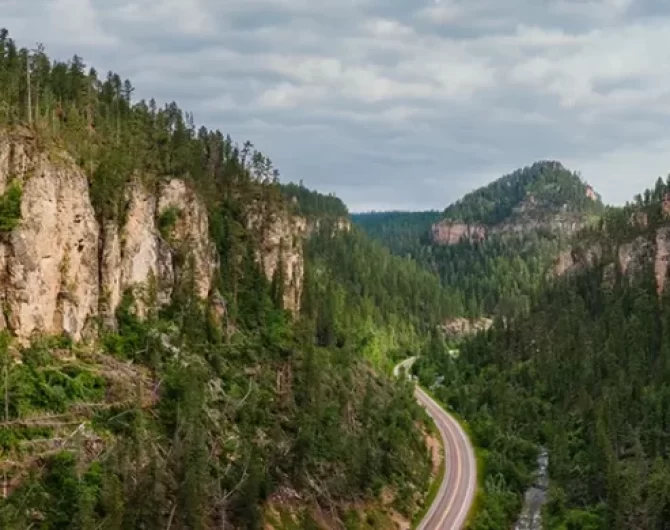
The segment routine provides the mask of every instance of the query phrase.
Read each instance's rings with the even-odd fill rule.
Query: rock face
[[[107,222],[100,226],[90,199],[87,177],[66,154],[48,155],[37,150],[27,132],[20,138],[0,136],[0,193],[5,193],[9,186],[21,185],[21,220],[11,232],[0,233],[0,299],[3,311],[0,317],[0,329],[9,329],[20,341],[27,342],[34,333],[51,334],[66,333],[76,340],[85,338],[99,315],[106,324],[113,325],[115,312],[126,289],[132,289],[136,297],[136,312],[143,317],[151,306],[168,303],[176,283],[191,279],[196,294],[203,299],[209,295],[213,276],[218,265],[214,246],[209,238],[207,209],[185,182],[175,179],[159,183],[155,190],[149,190],[138,181],[127,188],[127,220],[120,229],[115,222]],[[159,226],[168,210],[173,222],[161,233]]]
[[[172,227],[168,227],[166,235],[174,250],[188,252],[190,260],[181,267],[175,267],[174,275],[178,278],[187,274],[192,277],[196,294],[201,298],[207,297],[211,289],[211,281],[217,266],[217,258],[216,249],[209,237],[209,219],[206,207],[191,188],[189,188],[183,180],[171,179],[160,188],[157,209],[159,219],[172,209],[176,214],[176,221]]]
[[[663,292],[667,284],[668,268],[670,264],[670,226],[661,226],[649,236],[641,235],[630,241],[609,249],[604,249],[602,245],[598,243],[585,247],[569,249],[561,253],[556,259],[552,272],[554,276],[561,276],[581,271],[602,262],[603,268],[603,282],[610,287],[614,285],[617,275],[617,269],[623,278],[629,281],[639,277],[651,268],[655,276],[657,288],[659,295]]]
[[[658,290],[659,294],[663,292],[666,286],[668,271],[668,267],[670,260],[670,227],[665,226],[657,230],[655,240],[656,238],[656,250],[654,267]]]
[[[472,225],[445,220],[432,225],[432,239],[435,244],[444,245],[456,245],[464,239],[471,242],[476,242],[485,240],[487,236],[488,232],[486,227],[482,225]]]
[[[619,247],[618,252],[619,269],[624,276],[631,277],[639,275],[642,271],[646,263],[653,259],[654,253],[654,246],[647,238],[640,236],[635,239],[631,242],[623,244]]]
[[[266,277],[271,282],[276,273],[281,273],[284,282],[283,297],[284,308],[295,314],[299,312],[303,288],[304,266],[303,239],[308,235],[308,227],[307,222],[304,218],[294,216],[282,211],[277,212],[271,211],[259,204],[254,204],[250,209],[247,219],[248,228],[259,234],[260,240],[256,254],[256,260],[260,263]],[[282,268],[278,271],[280,264]]]
[[[444,322],[442,326],[442,330],[447,337],[454,339],[461,339],[474,334],[490,329],[493,324],[493,320],[483,317],[475,319],[469,319],[461,317],[457,317]]]
[[[602,258],[603,254],[603,250],[600,244],[596,243],[592,245],[572,248],[562,251],[556,259],[554,263],[553,272],[553,276],[562,276],[566,274],[583,270],[589,267],[595,266]]]
[[[332,227],[331,236],[333,237],[340,232],[349,233],[352,228],[352,224],[349,218],[345,217],[338,217],[338,218],[326,220],[327,225]],[[306,220],[306,228],[304,236],[308,238],[314,233],[320,230],[324,224],[321,218],[314,218]]]
[[[472,243],[482,241],[493,235],[503,235],[522,234],[537,230],[544,230],[565,235],[573,234],[584,226],[583,220],[577,215],[566,212],[562,214],[558,214],[537,218],[521,215],[500,224],[492,226],[487,226],[479,224],[467,224],[446,220],[440,221],[432,226],[432,242],[439,245],[454,245],[464,240]],[[517,213],[524,214],[525,210],[521,206]]]
[[[136,301],[135,310],[139,316],[145,316],[150,307],[164,305],[169,302],[176,282],[191,280],[196,294],[203,299],[208,296],[217,263],[215,248],[209,238],[209,223],[206,208],[193,191],[181,179],[173,179],[158,184],[158,190],[150,192],[139,180],[130,185],[127,194],[128,213],[125,224],[120,228],[111,222],[103,228],[102,251],[102,290],[104,294],[102,312],[106,322],[111,322],[124,292],[128,289],[132,290]],[[171,221],[162,234],[159,225],[167,215]],[[187,261],[181,258],[188,255]]]
[[[99,296],[98,271],[98,245],[99,229],[89,197],[87,178],[81,171],[51,161],[43,154],[30,155],[22,145],[0,142],[0,191],[5,192],[11,181],[22,186],[21,216],[22,220],[18,227],[6,236],[0,246],[0,294],[3,304],[2,328],[8,328],[21,338],[27,338],[34,332],[58,333],[66,332],[76,339],[81,338],[92,317],[97,315]]]

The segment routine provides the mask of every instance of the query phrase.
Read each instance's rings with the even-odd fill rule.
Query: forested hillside
[[[154,101],[133,101],[133,85],[112,72],[102,79],[77,56],[67,62],[51,62],[43,50],[19,49],[4,30],[0,34],[0,174],[5,192],[0,198],[0,231],[17,274],[38,276],[45,290],[15,287],[3,274],[0,284],[4,299],[21,310],[13,314],[3,307],[0,361],[3,375],[0,385],[0,462],[3,497],[0,501],[0,527],[10,529],[173,529],[242,528],[319,528],[315,514],[327,513],[331,524],[357,528],[389,528],[391,513],[410,518],[420,504],[432,468],[421,431],[425,419],[408,386],[390,382],[384,370],[392,358],[417,350],[448,304],[436,277],[391,254],[359,232],[328,223],[347,211],[337,199],[312,193],[300,186],[281,187],[272,162],[249,143],[239,145],[221,132],[195,126],[194,118],[173,103],[161,107]],[[32,242],[20,243],[34,234],[57,243],[49,229],[66,237],[84,224],[90,238],[76,240],[57,266],[39,256],[27,267]],[[140,290],[128,287],[116,303],[108,290],[120,281],[103,282],[107,273],[120,279],[146,272],[149,258],[158,264]],[[67,206],[46,209],[35,189],[54,194],[54,204],[67,205],[72,195],[65,192],[81,181],[79,212],[70,219]],[[71,294],[84,284],[71,279],[74,265],[91,280],[85,320],[81,299]],[[24,298],[52,293],[56,309],[43,320],[41,304],[27,306]],[[33,225],[24,213],[53,214],[54,224]],[[93,259],[73,261],[76,252],[89,252]],[[300,299],[286,307],[287,290]],[[313,219],[324,219],[317,228],[306,229]],[[54,275],[51,286],[43,269],[48,266]],[[40,332],[48,327],[62,331],[55,335]],[[81,341],[67,332],[74,325]],[[134,262],[122,265],[132,250]],[[168,200],[186,201],[181,209]],[[204,204],[205,220],[196,217]]]
[[[357,214],[351,216],[353,222],[362,227],[369,236],[379,241],[394,254],[405,257],[415,257],[421,255],[421,249],[431,243],[430,232],[430,227],[441,218],[441,213],[437,211],[426,211],[424,212],[376,212]]]
[[[452,316],[504,315],[527,311],[531,296],[544,285],[546,275],[555,257],[570,235],[581,226],[594,221],[604,209],[600,199],[581,178],[558,163],[545,161],[520,169],[468,194],[439,214],[435,212],[395,212],[360,214],[352,217],[371,237],[379,240],[395,254],[410,257],[426,269],[437,274],[454,302],[450,307]]]
[[[598,225],[580,232],[567,255],[569,267],[561,266],[558,279],[534,298],[529,315],[496,322],[493,329],[463,344],[457,359],[446,354],[437,342],[416,367],[421,379],[445,403],[466,418],[484,462],[484,493],[472,529],[509,528],[520,507],[522,492],[530,483],[540,445],[549,450],[551,487],[543,527],[552,530],[585,529],[589,530],[666,529],[670,518],[670,362],[670,292],[666,284],[670,246],[670,188],[660,178],[654,190],[649,190],[623,209],[611,209]]]
[[[307,189],[301,182],[300,184],[290,183],[286,184],[282,184],[281,188],[284,196],[291,202],[296,213],[309,219],[314,218],[330,218],[345,217],[349,216],[347,206],[337,197],[333,195],[324,195],[316,191]]]
[[[445,209],[443,216],[446,219],[492,226],[503,222],[518,212],[520,207],[532,196],[532,204],[541,208],[541,214],[564,211],[575,212],[599,211],[601,205],[599,198],[591,195],[587,184],[575,173],[570,171],[556,161],[542,161],[518,170],[468,194]]]

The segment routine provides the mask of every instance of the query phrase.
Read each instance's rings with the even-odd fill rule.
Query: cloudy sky
[[[583,175],[609,202],[623,202],[670,169],[670,1],[661,0],[0,0],[0,26],[6,26],[21,46],[43,42],[51,56],[65,59],[77,53],[100,71],[113,70],[134,81],[137,96],[176,102],[195,113],[197,122],[221,129],[241,141],[248,139],[275,162],[285,180],[303,180],[307,186],[340,195],[353,210],[442,208],[469,190],[538,159],[557,159]]]

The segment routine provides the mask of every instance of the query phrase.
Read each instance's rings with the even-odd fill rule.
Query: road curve
[[[474,501],[477,483],[477,467],[473,448],[466,434],[456,420],[439,405],[420,387],[416,386],[415,395],[420,404],[425,408],[434,421],[440,433],[444,447],[446,467],[443,481],[435,498],[425,517],[418,526],[416,530],[459,530],[463,528],[467,519],[468,513]],[[416,359],[410,358],[396,366],[393,373],[397,376],[401,368],[408,370]]]

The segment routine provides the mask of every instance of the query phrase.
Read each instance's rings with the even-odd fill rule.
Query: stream
[[[530,488],[526,491],[524,501],[524,506],[520,516],[512,530],[542,530],[542,509],[547,500],[547,492],[549,484],[548,468],[549,464],[549,458],[548,451],[542,448],[538,456],[537,463],[537,469],[534,481]]]

